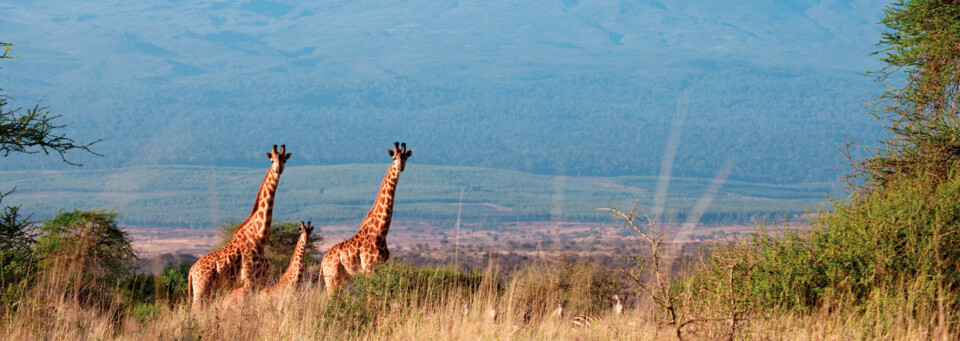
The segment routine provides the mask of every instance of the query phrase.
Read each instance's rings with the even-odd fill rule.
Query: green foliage
[[[121,291],[122,303],[128,306],[140,303],[153,303],[156,299],[157,294],[156,287],[157,285],[155,276],[150,274],[133,274],[122,279],[118,285]]]
[[[11,50],[12,43],[0,42],[0,47],[4,48],[3,49],[3,53],[4,54],[0,55],[0,59],[11,59],[15,57],[13,57],[8,55]]]
[[[73,211],[60,211],[53,219],[45,220],[39,228],[40,233],[35,250],[41,268],[48,277],[54,280],[56,287],[64,286],[76,296],[86,295],[104,285],[109,285],[131,274],[130,267],[137,257],[127,234],[117,226],[118,214],[104,211]]]
[[[849,178],[854,195],[846,201],[834,200],[834,212],[821,211],[808,231],[786,229],[777,236],[761,228],[749,241],[721,244],[711,250],[704,267],[686,279],[697,292],[711,293],[702,299],[723,302],[718,296],[735,297],[733,309],[752,310],[758,307],[808,310],[818,307],[847,309],[864,317],[861,327],[870,335],[895,327],[886,315],[914,321],[936,321],[941,326],[955,326],[960,295],[960,207],[960,78],[960,4],[949,1],[925,0],[901,1],[886,8],[883,23],[888,29],[879,43],[885,47],[881,60],[888,65],[881,73],[880,81],[903,72],[902,86],[889,88],[879,99],[875,117],[887,121],[891,136],[873,156],[853,163],[854,169]]]
[[[756,266],[738,275],[737,285],[748,294],[747,301],[766,306],[778,306],[788,308],[811,308],[833,299],[841,299],[853,306],[866,307],[894,298],[908,299],[918,312],[935,311],[939,303],[951,308],[959,303],[960,272],[955,265],[960,263],[960,202],[960,177],[956,171],[941,182],[928,175],[919,175],[892,180],[869,196],[856,198],[848,203],[837,203],[835,211],[813,221],[813,228],[808,231],[786,230],[778,237],[760,229],[746,245],[719,247],[712,252],[713,265],[706,267],[706,273],[698,273],[705,287],[720,280],[721,272],[717,270],[716,259],[731,258],[747,259]]]
[[[20,216],[18,206],[5,206],[0,214],[0,304],[6,307],[17,300],[17,293],[22,293],[33,281],[37,270],[36,261],[32,248],[35,242],[35,236],[30,226],[29,217]]]
[[[880,59],[888,65],[880,73],[880,80],[886,80],[889,76],[904,77],[898,86],[890,86],[875,105],[880,106],[874,114],[877,118],[888,120],[888,128],[895,137],[882,141],[881,149],[873,156],[855,164],[854,177],[862,177],[866,182],[860,189],[869,192],[873,187],[884,186],[895,176],[924,172],[932,176],[931,181],[944,180],[960,157],[960,98],[960,5],[954,1],[926,0],[899,0],[887,8],[882,22],[888,29],[882,36],[879,45],[886,47],[877,53],[884,56]]]
[[[188,285],[188,275],[191,264],[168,264],[164,269],[162,274],[158,276],[156,289],[158,298],[166,301],[172,303],[184,301],[187,299]]]
[[[277,278],[286,270],[290,262],[292,255],[300,236],[299,223],[289,222],[273,221],[271,225],[268,243],[265,249],[265,255],[270,265],[270,278]],[[308,243],[303,259],[304,267],[320,263],[320,257],[315,245],[316,242],[322,241],[322,237],[319,230],[315,229],[308,239]],[[234,220],[229,220],[217,228],[221,233],[221,242],[213,248],[218,249],[229,243],[233,236],[233,234],[241,222]]]
[[[162,314],[164,310],[162,305],[155,303],[136,303],[129,307],[126,311],[127,314],[135,319],[142,324],[146,325],[156,320]]]
[[[452,297],[465,298],[475,293],[479,288],[484,277],[481,272],[465,273],[449,267],[429,268],[416,267],[396,262],[388,262],[377,266],[371,274],[354,277],[339,293],[333,295],[325,306],[325,316],[329,316],[325,323],[337,325],[358,332],[375,325],[374,321],[383,313],[404,314],[420,307],[438,306],[441,302]]]
[[[73,165],[80,165],[66,160],[65,153],[73,149],[94,153],[88,148],[98,141],[83,145],[76,145],[75,141],[57,132],[66,127],[53,122],[61,116],[49,114],[48,107],[42,107],[38,104],[22,113],[21,108],[7,109],[9,97],[0,89],[0,151],[5,159],[12,153],[34,154],[42,152],[46,154],[57,152],[63,162]],[[37,271],[35,255],[31,248],[35,242],[35,234],[32,229],[29,215],[25,217],[20,214],[20,206],[5,206],[0,213],[0,307],[11,307],[32,284]],[[3,50],[0,59],[11,59],[16,57],[9,56],[12,44],[0,41],[0,46]],[[0,202],[14,190],[0,193]]]

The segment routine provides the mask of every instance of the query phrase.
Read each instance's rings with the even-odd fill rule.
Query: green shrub
[[[270,265],[268,278],[279,278],[289,265],[294,250],[300,236],[299,223],[291,222],[282,222],[274,221],[271,225],[269,237],[267,245],[265,249],[265,255]],[[304,267],[319,263],[318,252],[314,243],[322,241],[322,237],[316,229],[310,236],[308,244],[304,254]],[[222,235],[221,241],[216,247],[217,249],[222,247],[229,243],[232,238],[233,234],[241,222],[235,220],[231,220],[218,227]]]
[[[750,301],[767,307],[812,308],[832,299],[842,299],[850,305],[866,308],[889,299],[909,299],[916,311],[933,310],[942,301],[948,307],[955,307],[957,303],[955,291],[960,288],[960,200],[960,174],[955,171],[944,181],[931,181],[924,175],[899,177],[868,196],[857,197],[849,202],[834,202],[835,211],[831,213],[821,212],[820,218],[814,219],[810,231],[788,230],[774,236],[761,228],[752,238],[737,245],[723,245],[713,250],[706,267],[695,275],[702,289],[720,280],[724,272],[718,269],[719,259],[750,258],[752,267],[740,275],[738,287]]]
[[[141,303],[153,303],[156,299],[156,285],[155,276],[148,274],[137,274],[125,277],[120,283],[120,287],[122,296],[122,302],[126,305],[131,305]]]
[[[188,286],[188,276],[191,264],[168,264],[164,269],[162,274],[159,275],[156,282],[158,299],[164,300],[170,303],[175,303],[183,301],[187,298]]]
[[[34,284],[37,272],[37,262],[32,248],[35,242],[29,218],[19,215],[19,206],[5,206],[0,214],[0,306],[4,310],[15,309],[25,292]],[[1,202],[3,194],[0,194]]]
[[[126,312],[126,313],[141,323],[145,325],[157,319],[161,314],[164,308],[160,305],[155,303],[136,303],[129,307]]]
[[[117,222],[119,215],[113,212],[72,210],[60,212],[50,220],[45,220],[39,228],[39,235],[35,250],[45,282],[44,287],[52,294],[63,294],[72,295],[75,300],[98,305],[112,302],[111,294],[117,290],[104,290],[108,288],[116,288],[118,282],[131,275],[130,267],[137,258],[126,232],[119,228]]]

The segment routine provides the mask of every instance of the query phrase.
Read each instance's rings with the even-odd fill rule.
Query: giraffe
[[[394,142],[394,149],[388,151],[393,161],[382,182],[378,196],[373,206],[361,224],[357,233],[346,240],[331,247],[322,260],[320,278],[324,283],[328,294],[332,294],[346,281],[358,273],[368,273],[372,271],[374,265],[388,260],[390,255],[386,242],[386,238],[391,222],[396,187],[400,173],[404,170],[406,160],[412,155],[412,150],[407,150],[405,143]]]
[[[303,264],[304,254],[309,241],[309,236],[314,228],[309,221],[305,224],[301,221],[299,229],[301,233],[291,258],[291,261],[287,269],[281,277],[278,283],[266,290],[266,294],[273,294],[285,290],[298,288],[303,275]]]
[[[564,317],[565,308],[567,303],[567,299],[559,299],[559,298],[556,300],[557,304],[557,309],[555,309],[553,314],[556,319],[556,323],[560,323]]]
[[[606,316],[602,315],[588,314],[584,314],[573,317],[572,323],[574,327],[583,327],[588,326],[606,318]],[[615,303],[613,308],[614,312],[613,318],[618,322],[622,318],[623,308],[623,303],[620,295],[616,294],[611,297]]]
[[[237,227],[230,242],[222,248],[203,256],[191,267],[188,278],[188,289],[192,304],[192,311],[197,311],[219,288],[235,288],[228,297],[241,297],[252,290],[266,271],[268,266],[264,253],[264,245],[267,241],[271,224],[274,198],[280,174],[284,171],[285,162],[291,157],[293,153],[286,153],[284,144],[277,152],[277,146],[273,145],[272,152],[267,152],[266,156],[271,160],[272,166],[267,172],[258,192],[256,200],[249,217]]]

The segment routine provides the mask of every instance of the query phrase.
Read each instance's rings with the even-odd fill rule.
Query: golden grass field
[[[525,316],[525,312],[515,308],[512,299],[519,294],[518,282],[513,280],[500,295],[482,291],[467,298],[431,291],[424,303],[400,304],[402,298],[370,303],[364,308],[376,312],[376,318],[360,332],[341,315],[328,315],[330,298],[310,286],[298,291],[272,297],[256,296],[237,307],[218,300],[197,314],[191,314],[186,304],[159,307],[155,315],[143,320],[108,309],[83,308],[65,298],[44,307],[35,307],[0,324],[7,340],[140,340],[151,339],[176,340],[519,340],[676,340],[674,328],[665,322],[665,315],[641,299],[638,305],[628,307],[619,319],[611,312],[601,312],[602,319],[586,327],[576,328],[571,325],[572,314],[557,320],[549,311],[539,316]],[[845,311],[841,301],[835,305],[805,314],[772,312],[746,321],[734,335],[735,339],[758,340],[849,340],[872,339],[897,340],[952,340],[957,336],[922,322],[898,317],[896,311],[889,311],[892,324],[880,329],[863,330],[863,316]],[[683,339],[714,340],[730,338],[729,321],[719,320],[688,324],[683,331]],[[494,306],[499,307],[498,316],[491,318],[489,311]]]

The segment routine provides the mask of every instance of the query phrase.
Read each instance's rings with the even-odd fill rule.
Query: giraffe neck
[[[250,215],[247,220],[238,227],[234,234],[233,241],[246,242],[252,241],[256,244],[260,245],[266,241],[269,236],[269,231],[272,221],[272,209],[279,178],[279,173],[276,167],[272,167],[267,173],[261,185],[254,205]]]
[[[386,174],[383,180],[377,199],[365,220],[368,223],[361,227],[361,232],[365,232],[382,236],[386,236],[388,232],[391,222],[395,191],[400,173],[400,160],[395,160]]]
[[[284,279],[298,280],[302,277],[303,265],[303,256],[310,236],[306,233],[301,233],[301,234],[295,249],[289,266],[282,277]]]

